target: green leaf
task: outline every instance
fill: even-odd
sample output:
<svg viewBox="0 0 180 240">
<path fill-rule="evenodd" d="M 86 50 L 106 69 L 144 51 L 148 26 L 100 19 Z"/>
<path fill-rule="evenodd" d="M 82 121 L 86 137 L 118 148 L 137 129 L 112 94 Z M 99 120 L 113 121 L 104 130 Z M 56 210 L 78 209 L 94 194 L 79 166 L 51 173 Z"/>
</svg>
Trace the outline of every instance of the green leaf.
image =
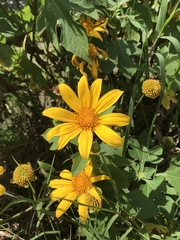
<svg viewBox="0 0 180 240">
<path fill-rule="evenodd" d="M 6 69 L 8 70 L 12 65 L 13 61 L 12 63 L 12 56 L 15 54 L 12 48 L 8 45 L 0 43 L 0 66 L 1 66 Z"/>
<path fill-rule="evenodd" d="M 130 56 L 135 52 L 135 48 L 134 47 L 133 42 L 128 42 L 124 40 L 116 40 L 118 41 L 114 44 L 117 46 L 118 58 L 119 59 L 118 64 L 119 69 L 122 74 L 129 79 L 131 79 L 134 74 L 136 73 L 137 69 L 135 62 L 132 61 Z"/>
<path fill-rule="evenodd" d="M 73 163 L 71 169 L 73 177 L 74 176 L 75 176 L 81 172 L 82 171 L 83 171 L 86 166 L 88 161 L 82 158 L 79 154 L 78 152 L 77 154 L 73 155 Z"/>
<path fill-rule="evenodd" d="M 4 13 L 0 8 L 0 34 L 1 34 L 6 37 L 12 37 L 17 36 L 23 34 L 23 33 L 18 27 L 16 24 L 16 21 L 18 17 L 17 15 L 11 15 L 11 17 L 8 16 L 4 14 Z"/>
<path fill-rule="evenodd" d="M 40 69 L 37 65 L 27 58 L 26 53 L 24 52 L 21 57 L 19 63 L 21 71 L 21 73 L 25 76 L 27 74 L 29 74 L 32 78 L 32 83 L 36 84 L 41 87 L 46 86 L 46 82 L 44 76 L 42 74 L 42 69 Z"/>
<path fill-rule="evenodd" d="M 44 171 L 48 171 L 49 173 L 50 169 L 52 171 L 56 170 L 52 167 L 53 166 L 47 163 L 45 163 L 41 161 L 37 161 L 38 164 L 40 168 L 44 170 Z"/>
<path fill-rule="evenodd" d="M 147 219 L 152 217 L 158 214 L 158 209 L 154 203 L 148 198 L 139 190 L 138 189 L 134 189 L 129 193 L 127 195 L 128 200 L 129 198 L 129 202 L 133 209 L 132 210 L 131 214 L 132 214 L 138 218 L 143 219 Z"/>
<path fill-rule="evenodd" d="M 47 140 L 46 136 L 49 130 L 53 129 L 52 128 L 48 128 L 42 135 L 44 139 L 50 143 L 52 143 L 51 147 L 50 148 L 51 151 L 57 150 L 58 148 L 58 143 L 60 136 L 55 136 L 53 137 L 49 140 Z"/>
<path fill-rule="evenodd" d="M 46 28 L 47 35 L 50 41 L 53 43 L 57 50 L 59 50 L 59 44 L 57 36 L 57 26 L 59 27 L 61 32 L 60 35 L 60 42 L 66 50 L 71 52 L 89 62 L 90 60 L 89 56 L 88 55 L 88 40 L 86 32 L 84 28 L 80 25 L 75 22 L 70 15 L 69 11 L 72 10 L 74 11 L 75 5 L 79 10 L 79 8 L 83 10 L 84 10 L 84 7 L 81 7 L 69 1 L 64 2 L 63 0 L 53 0 L 51 1 L 45 0 L 45 3 L 44 8 L 41 14 L 38 18 L 38 24 L 40 32 L 41 33 L 42 33 L 42 29 Z M 89 8 L 90 5 L 86 2 L 87 3 L 86 7 Z M 43 24 L 44 24 L 44 28 L 43 28 Z"/>
<path fill-rule="evenodd" d="M 180 42 L 178 41 L 179 40 L 174 37 L 170 36 L 163 36 L 160 38 L 165 39 L 166 39 L 171 42 L 174 46 L 176 50 L 179 57 L 180 59 Z"/>
<path fill-rule="evenodd" d="M 153 40 L 155 42 L 157 41 L 158 37 L 161 33 L 163 29 L 166 15 L 167 11 L 168 2 L 167 0 L 163 0 L 162 2 L 161 0 L 161 6 L 159 7 L 160 9 L 158 16 L 156 25 L 154 33 Z"/>
<path fill-rule="evenodd" d="M 174 163 L 173 161 L 167 171 L 163 173 L 159 173 L 158 175 L 166 177 L 165 178 L 171 186 L 173 186 L 180 197 L 180 183 L 179 185 L 180 181 L 180 163 L 176 161 L 174 161 Z"/>
</svg>

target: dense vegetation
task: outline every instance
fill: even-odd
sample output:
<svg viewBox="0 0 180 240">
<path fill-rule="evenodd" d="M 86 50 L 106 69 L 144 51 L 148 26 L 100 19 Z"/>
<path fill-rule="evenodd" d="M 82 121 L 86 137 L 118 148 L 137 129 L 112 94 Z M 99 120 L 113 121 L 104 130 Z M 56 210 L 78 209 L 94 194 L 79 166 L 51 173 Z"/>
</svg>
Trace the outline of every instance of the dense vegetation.
<svg viewBox="0 0 180 240">
<path fill-rule="evenodd" d="M 0 239 L 84 239 L 139 240 L 162 239 L 171 240 L 180 239 L 180 145 L 179 140 L 180 130 L 179 126 L 180 118 L 180 44 L 179 40 L 180 24 L 180 0 L 157 0 L 153 1 L 141 0 L 90 0 L 37 0 L 9 1 L 1 0 L 0 5 L 0 165 L 6 170 L 0 178 L 0 183 L 7 190 L 0 198 Z M 93 144 L 90 155 L 93 167 L 93 177 L 97 175 L 109 176 L 103 181 L 94 182 L 95 188 L 102 199 L 102 204 L 94 196 L 93 209 L 89 207 L 89 215 L 84 222 L 79 215 L 78 197 L 67 211 L 58 218 L 55 214 L 59 202 L 50 200 L 50 195 L 53 190 L 50 183 L 54 179 L 60 179 L 59 174 L 66 169 L 71 172 L 74 179 L 82 173 L 87 165 L 87 159 L 83 159 L 86 145 L 75 137 L 71 139 L 61 148 L 58 142 L 66 138 L 66 134 L 54 134 L 52 138 L 47 137 L 53 127 L 61 125 L 63 121 L 59 118 L 48 118 L 45 109 L 60 107 L 74 113 L 72 100 L 69 107 L 61 86 L 68 86 L 76 93 L 81 90 L 80 99 L 87 98 L 84 88 L 80 89 L 80 79 L 88 79 L 89 87 L 96 83 L 96 79 L 102 79 L 101 96 L 112 93 L 112 99 L 103 99 L 110 107 L 96 116 L 99 120 L 103 114 L 120 113 L 130 116 L 130 121 L 123 115 L 119 124 L 108 123 L 113 131 L 108 136 L 102 131 L 96 135 L 96 126 L 91 126 L 93 133 Z M 34 171 L 24 186 L 14 178 L 14 170 L 23 164 L 33 167 Z M 122 137 L 124 142 L 122 146 L 115 144 L 113 132 Z M 113 93 L 114 89 L 123 91 L 123 95 L 115 100 Z M 91 142 L 85 136 L 83 139 L 89 147 Z M 94 90 L 93 97 L 99 94 Z"/>
</svg>

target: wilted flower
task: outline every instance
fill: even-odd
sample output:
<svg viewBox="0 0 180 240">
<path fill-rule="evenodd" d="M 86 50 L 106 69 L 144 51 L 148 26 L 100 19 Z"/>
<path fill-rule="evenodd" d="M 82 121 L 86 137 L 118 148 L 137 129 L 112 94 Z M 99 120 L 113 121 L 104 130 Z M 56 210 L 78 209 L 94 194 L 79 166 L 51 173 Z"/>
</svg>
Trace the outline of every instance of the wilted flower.
<svg viewBox="0 0 180 240">
<path fill-rule="evenodd" d="M 11 183 L 14 183 L 22 187 L 28 188 L 29 187 L 29 183 L 36 180 L 38 178 L 35 175 L 34 171 L 30 164 L 31 163 L 26 163 L 28 164 L 19 164 L 15 169 L 13 173 L 13 177 L 11 181 Z"/>
<path fill-rule="evenodd" d="M 100 68 L 99 67 L 99 60 L 107 60 L 109 57 L 106 51 L 103 50 L 97 47 L 93 44 L 90 43 L 89 46 L 89 56 L 92 61 L 86 64 L 91 72 L 93 78 L 96 79 L 98 76 L 98 71 L 101 72 L 102 72 Z M 84 71 L 84 65 L 87 63 L 84 60 L 80 59 L 75 55 L 73 55 L 71 61 L 74 66 L 75 66 L 80 69 L 81 74 L 87 76 L 87 75 Z"/>
<path fill-rule="evenodd" d="M 102 41 L 103 41 L 101 35 L 100 36 L 99 32 L 104 32 L 108 33 L 108 30 L 104 28 L 106 25 L 108 21 L 108 17 L 103 23 L 102 19 L 100 19 L 96 21 L 91 18 L 92 17 L 82 15 L 81 18 L 81 23 L 86 30 L 89 37 L 94 37 L 100 39 Z"/>
<path fill-rule="evenodd" d="M 142 91 L 146 97 L 148 97 L 152 99 L 154 99 L 160 95 L 161 91 L 161 85 L 159 81 L 160 80 L 148 79 L 144 81 L 143 80 L 142 87 Z"/>
<path fill-rule="evenodd" d="M 110 108 L 119 98 L 124 92 L 117 89 L 111 90 L 105 94 L 100 99 L 100 95 L 102 86 L 102 79 L 97 79 L 94 81 L 89 90 L 87 78 L 84 76 L 82 76 L 78 83 L 78 97 L 69 86 L 63 83 L 59 84 L 59 89 L 62 97 L 67 104 L 74 112 L 64 109 L 60 107 L 54 107 L 47 109 L 43 111 L 43 115 L 52 118 L 52 119 L 61 121 L 66 123 L 61 123 L 49 130 L 45 137 L 49 140 L 55 136 L 60 136 L 58 143 L 58 150 L 62 149 L 70 140 L 78 136 L 79 152 L 83 159 L 88 159 L 92 145 L 93 137 L 93 132 L 103 141 L 108 144 L 112 146 L 121 146 L 123 143 L 123 139 L 114 131 L 108 127 L 109 125 L 120 126 L 124 126 L 128 125 L 130 119 L 127 115 L 120 113 L 113 113 L 103 114 L 106 110 Z"/>
<path fill-rule="evenodd" d="M 88 212 L 96 211 L 100 208 L 102 203 L 101 194 L 101 189 L 93 185 L 93 183 L 102 180 L 109 179 L 109 177 L 105 175 L 92 176 L 92 171 L 93 169 L 91 160 L 89 160 L 84 170 L 75 176 L 72 176 L 72 173 L 68 170 L 63 170 L 60 174 L 61 179 L 55 179 L 51 180 L 49 185 L 51 188 L 55 188 L 57 189 L 51 192 L 50 198 L 54 201 L 61 201 L 57 207 L 56 212 L 56 217 L 58 218 L 63 215 L 76 199 L 78 203 L 78 208 L 79 214 L 81 221 L 85 221 L 88 216 Z"/>
<path fill-rule="evenodd" d="M 177 103 L 177 101 L 175 97 L 175 92 L 174 94 L 173 90 L 169 89 L 170 90 L 165 90 L 164 93 L 162 101 L 162 104 L 165 109 L 168 110 L 170 109 L 170 102 Z"/>
</svg>

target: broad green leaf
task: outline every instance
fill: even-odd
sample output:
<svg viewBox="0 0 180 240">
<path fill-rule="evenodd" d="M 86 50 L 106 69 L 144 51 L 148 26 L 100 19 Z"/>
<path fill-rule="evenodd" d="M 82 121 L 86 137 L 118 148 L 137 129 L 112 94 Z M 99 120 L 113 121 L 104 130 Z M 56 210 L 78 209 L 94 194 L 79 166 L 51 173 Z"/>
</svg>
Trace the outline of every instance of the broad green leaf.
<svg viewBox="0 0 180 240">
<path fill-rule="evenodd" d="M 108 155 L 112 156 L 115 155 L 122 156 L 122 147 L 113 147 L 108 145 L 103 142 L 100 144 L 100 150 L 101 148 L 100 153 L 102 153 L 104 155 Z"/>
<path fill-rule="evenodd" d="M 23 24 L 17 14 L 12 14 L 9 16 L 7 16 L 0 8 L 0 34 L 1 34 L 6 37 L 13 37 L 22 35 L 23 33 L 22 29 L 23 29 Z M 22 28 L 20 28 L 21 25 Z"/>
<path fill-rule="evenodd" d="M 141 185 L 139 189 L 144 193 L 146 197 L 150 198 L 157 206 L 160 205 L 164 205 L 166 202 L 165 196 L 166 188 L 166 184 L 164 178 L 161 176 L 159 176 L 151 180 L 146 179 L 145 181 L 146 183 Z"/>
<path fill-rule="evenodd" d="M 9 69 L 12 65 L 13 61 L 12 63 L 12 56 L 15 54 L 13 50 L 9 45 L 0 43 L 0 66 L 1 66 L 7 70 L 9 70 Z"/>
<path fill-rule="evenodd" d="M 157 175 L 164 176 L 166 180 L 167 180 L 170 185 L 174 187 L 180 197 L 180 164 L 178 162 L 174 161 L 175 162 L 172 162 L 170 166 L 167 170 L 167 171 L 163 173 L 160 173 Z"/>
<path fill-rule="evenodd" d="M 158 8 L 160 9 L 159 12 L 156 25 L 153 38 L 153 41 L 156 42 L 159 36 L 163 30 L 165 19 L 167 11 L 168 2 L 167 0 L 163 0 L 162 2 L 161 0 L 161 6 Z"/>
<path fill-rule="evenodd" d="M 135 48 L 132 47 L 134 47 L 132 42 L 128 42 L 124 40 L 117 40 L 117 42 L 115 42 L 115 46 L 117 46 L 118 60 L 119 58 L 118 65 L 119 69 L 122 74 L 129 79 L 136 73 L 137 69 L 135 62 L 132 61 L 130 56 L 134 54 L 132 53 L 135 52 Z"/>
<path fill-rule="evenodd" d="M 53 0 L 51 1 L 45 0 L 45 3 L 44 8 L 41 14 L 38 18 L 38 24 L 39 28 L 37 29 L 41 30 L 39 33 L 43 33 L 42 32 L 42 29 L 46 29 L 46 32 L 49 39 L 59 51 L 59 40 L 57 34 L 57 27 L 59 27 L 61 32 L 60 35 L 60 42 L 66 50 L 71 52 L 89 62 L 91 60 L 88 56 L 88 40 L 87 35 L 84 28 L 80 25 L 75 22 L 70 15 L 69 11 L 73 9 L 74 12 L 74 6 L 78 5 L 68 1 L 64 2 L 63 0 Z M 89 5 L 87 2 L 87 6 L 89 9 Z M 84 10 L 83 6 L 82 9 Z M 44 28 L 43 26 L 44 23 Z"/>
<path fill-rule="evenodd" d="M 74 155 L 73 158 L 73 163 L 71 169 L 73 177 L 74 176 L 75 176 L 81 172 L 86 166 L 88 161 L 82 158 L 79 154 L 80 153 L 78 153 Z"/>
<path fill-rule="evenodd" d="M 27 58 L 26 53 L 23 53 L 22 57 L 20 58 L 19 65 L 21 72 L 21 74 L 25 76 L 27 74 L 29 74 L 31 76 L 32 84 L 37 85 L 41 87 L 45 86 L 46 84 L 46 82 L 44 76 L 42 74 L 42 69 L 40 69 L 37 65 Z"/>
<path fill-rule="evenodd" d="M 166 39 L 172 43 L 176 50 L 179 57 L 180 59 L 180 44 L 179 40 L 172 36 L 163 36 L 160 38 L 165 39 Z"/>
<path fill-rule="evenodd" d="M 132 209 L 131 214 L 137 217 L 137 218 L 144 219 L 148 219 L 158 214 L 158 209 L 154 203 L 148 198 L 139 190 L 137 189 L 135 189 L 126 195 L 129 200 L 129 204 L 131 205 Z"/>
</svg>

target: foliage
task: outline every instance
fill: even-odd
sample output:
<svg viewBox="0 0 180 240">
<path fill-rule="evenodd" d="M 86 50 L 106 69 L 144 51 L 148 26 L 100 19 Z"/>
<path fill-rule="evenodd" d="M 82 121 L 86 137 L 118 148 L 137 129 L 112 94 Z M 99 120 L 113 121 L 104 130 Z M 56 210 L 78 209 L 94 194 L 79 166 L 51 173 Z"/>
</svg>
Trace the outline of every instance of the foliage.
<svg viewBox="0 0 180 240">
<path fill-rule="evenodd" d="M 0 215 L 0 238 L 25 239 L 65 239 L 115 239 L 119 240 L 146 239 L 162 239 L 171 240 L 180 239 L 180 159 L 179 132 L 180 100 L 178 95 L 180 91 L 180 49 L 179 36 L 180 26 L 179 22 L 180 0 L 133 1 L 125 0 L 78 0 L 74 1 L 70 0 L 30 0 L 18 1 L 1 1 L 0 6 L 0 154 L 0 165 L 4 166 L 6 170 L 0 181 L 6 188 L 6 194 L 0 197 L 1 204 Z M 122 147 L 109 146 L 103 142 L 96 136 L 93 140 L 95 144 L 90 156 L 93 163 L 93 175 L 106 174 L 111 179 L 95 183 L 102 191 L 103 204 L 100 210 L 89 214 L 87 221 L 80 221 L 77 209 L 77 201 L 60 219 L 55 217 L 56 202 L 51 201 L 49 197 L 51 190 L 48 185 L 50 180 L 58 178 L 59 173 L 64 169 L 71 170 L 74 177 L 85 168 L 86 162 L 78 153 L 78 143 L 77 138 L 73 139 L 61 150 L 57 150 L 59 135 L 46 142 L 46 133 L 54 126 L 59 124 L 57 120 L 52 121 L 42 115 L 43 110 L 50 107 L 67 107 L 60 94 L 57 87 L 60 82 L 69 85 L 76 93 L 78 82 L 82 75 L 81 65 L 73 65 L 71 59 L 75 54 L 78 62 L 83 62 L 83 72 L 88 76 L 89 86 L 94 81 L 90 67 L 92 61 L 88 47 L 89 42 L 108 53 L 109 58 L 104 58 L 101 52 L 97 52 L 95 64 L 98 70 L 98 77 L 103 79 L 102 95 L 113 89 L 119 89 L 124 91 L 122 98 L 111 108 L 107 112 L 125 113 L 130 116 L 130 124 L 125 127 L 112 127 L 115 131 L 123 137 L 124 143 Z M 31 183 L 29 188 L 25 189 L 10 183 L 13 171 L 17 165 L 29 162 L 35 170 L 37 180 Z M 102 27 L 109 32 L 99 32 L 103 41 L 95 37 L 89 35 L 81 23 L 81 15 L 91 17 L 93 24 L 101 18 L 103 22 L 108 18 L 108 24 Z M 148 98 L 142 94 L 142 82 L 147 79 L 155 79 L 161 82 L 161 95 L 155 99 Z"/>
</svg>

